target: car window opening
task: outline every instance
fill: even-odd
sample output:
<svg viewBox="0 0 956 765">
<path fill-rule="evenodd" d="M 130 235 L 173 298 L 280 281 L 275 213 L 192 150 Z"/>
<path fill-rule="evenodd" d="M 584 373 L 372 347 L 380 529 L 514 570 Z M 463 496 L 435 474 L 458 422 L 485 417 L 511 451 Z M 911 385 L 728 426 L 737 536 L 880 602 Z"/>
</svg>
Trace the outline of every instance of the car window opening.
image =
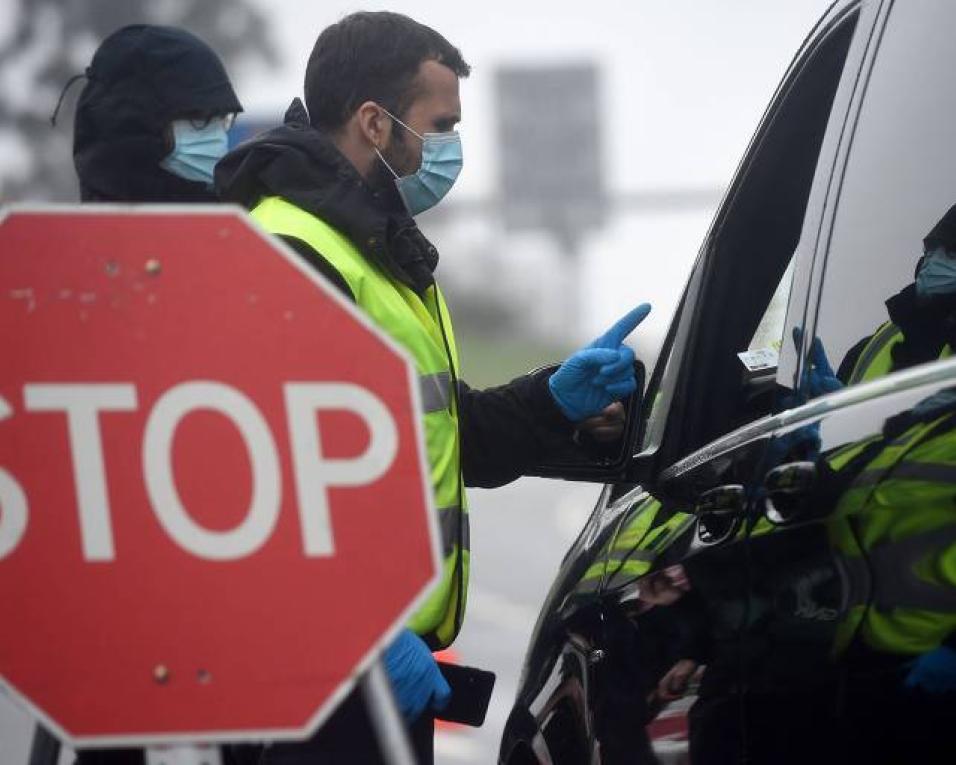
<svg viewBox="0 0 956 765">
<path fill-rule="evenodd" d="M 738 354 L 764 347 L 780 349 L 789 342 L 783 324 L 793 273 L 791 263 L 800 235 L 819 153 L 858 17 L 854 13 L 828 34 L 784 90 L 760 134 L 742 179 L 731 193 L 735 198 L 715 225 L 708 252 L 696 267 L 703 270 L 700 318 L 691 335 L 685 368 L 672 405 L 682 410 L 670 416 L 676 427 L 665 441 L 666 459 L 676 460 L 726 432 L 774 411 L 780 395 L 772 368 L 768 374 L 752 375 Z"/>
</svg>

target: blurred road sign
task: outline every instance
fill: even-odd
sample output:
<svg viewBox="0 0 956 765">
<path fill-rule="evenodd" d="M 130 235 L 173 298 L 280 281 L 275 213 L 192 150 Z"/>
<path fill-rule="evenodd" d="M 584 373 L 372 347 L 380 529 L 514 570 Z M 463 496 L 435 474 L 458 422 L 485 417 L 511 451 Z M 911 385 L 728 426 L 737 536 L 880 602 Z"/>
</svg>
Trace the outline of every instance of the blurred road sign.
<svg viewBox="0 0 956 765">
<path fill-rule="evenodd" d="M 236 121 L 228 133 L 228 144 L 230 150 L 242 143 L 255 137 L 282 124 L 282 115 L 280 114 L 268 117 L 261 115 L 244 113 L 239 115 Z"/>
<path fill-rule="evenodd" d="M 79 746 L 303 737 L 314 729 L 405 619 L 438 572 L 440 553 L 421 438 L 417 381 L 413 367 L 389 340 L 297 258 L 260 232 L 235 208 L 92 207 L 9 211 L 0 221 L 0 614 L 0 681 L 59 737 Z"/>
<path fill-rule="evenodd" d="M 557 66 L 509 67 L 498 69 L 496 78 L 501 194 L 505 224 L 512 228 L 548 228 L 575 231 L 600 224 L 605 218 L 606 205 L 601 152 L 602 125 L 598 91 L 598 71 L 593 63 Z"/>
</svg>

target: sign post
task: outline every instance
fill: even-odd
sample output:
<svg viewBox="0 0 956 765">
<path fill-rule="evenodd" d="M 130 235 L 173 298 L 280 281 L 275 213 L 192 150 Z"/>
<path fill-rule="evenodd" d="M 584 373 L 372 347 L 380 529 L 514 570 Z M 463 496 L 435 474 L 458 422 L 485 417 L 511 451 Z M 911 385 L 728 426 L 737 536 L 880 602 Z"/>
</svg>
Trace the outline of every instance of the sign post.
<svg viewBox="0 0 956 765">
<path fill-rule="evenodd" d="M 440 550 L 422 441 L 418 379 L 401 350 L 293 254 L 253 226 L 239 210 L 227 207 L 93 207 L 14 209 L 0 219 L 0 578 L 6 625 L 0 632 L 0 680 L 57 739 L 76 747 L 201 745 L 223 742 L 296 740 L 312 734 L 366 671 L 378 678 L 377 658 L 438 576 Z"/>
</svg>

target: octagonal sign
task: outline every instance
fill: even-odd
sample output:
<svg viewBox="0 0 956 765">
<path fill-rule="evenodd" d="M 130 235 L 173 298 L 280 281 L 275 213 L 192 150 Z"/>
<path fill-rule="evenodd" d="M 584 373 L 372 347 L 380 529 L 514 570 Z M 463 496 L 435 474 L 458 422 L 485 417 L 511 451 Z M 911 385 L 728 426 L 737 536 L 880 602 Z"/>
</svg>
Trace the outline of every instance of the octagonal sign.
<svg viewBox="0 0 956 765">
<path fill-rule="evenodd" d="M 0 681 L 59 737 L 78 746 L 298 738 L 312 732 L 408 616 L 438 575 L 440 552 L 421 437 L 417 377 L 403 353 L 296 255 L 260 232 L 237 207 L 94 207 L 13 209 L 0 222 Z"/>
</svg>

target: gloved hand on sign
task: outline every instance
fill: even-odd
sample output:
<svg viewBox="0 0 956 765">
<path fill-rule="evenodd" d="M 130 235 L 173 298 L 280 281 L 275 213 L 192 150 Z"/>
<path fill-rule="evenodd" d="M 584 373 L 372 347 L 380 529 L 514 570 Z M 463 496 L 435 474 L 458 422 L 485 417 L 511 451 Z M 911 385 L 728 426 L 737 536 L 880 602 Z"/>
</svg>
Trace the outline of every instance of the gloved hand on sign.
<svg viewBox="0 0 956 765">
<path fill-rule="evenodd" d="M 384 664 L 396 701 L 403 716 L 410 725 L 427 709 L 439 711 L 448 705 L 452 690 L 442 675 L 430 650 L 424 641 L 412 631 L 405 629 L 384 653 Z"/>
<path fill-rule="evenodd" d="M 633 351 L 623 344 L 624 339 L 639 325 L 650 312 L 650 304 L 641 304 L 613 325 L 607 332 L 571 356 L 554 372 L 549 381 L 551 394 L 562 413 L 572 422 L 579 422 L 599 414 L 609 405 L 626 397 L 636 389 L 636 381 L 633 368 L 635 357 Z"/>
</svg>

